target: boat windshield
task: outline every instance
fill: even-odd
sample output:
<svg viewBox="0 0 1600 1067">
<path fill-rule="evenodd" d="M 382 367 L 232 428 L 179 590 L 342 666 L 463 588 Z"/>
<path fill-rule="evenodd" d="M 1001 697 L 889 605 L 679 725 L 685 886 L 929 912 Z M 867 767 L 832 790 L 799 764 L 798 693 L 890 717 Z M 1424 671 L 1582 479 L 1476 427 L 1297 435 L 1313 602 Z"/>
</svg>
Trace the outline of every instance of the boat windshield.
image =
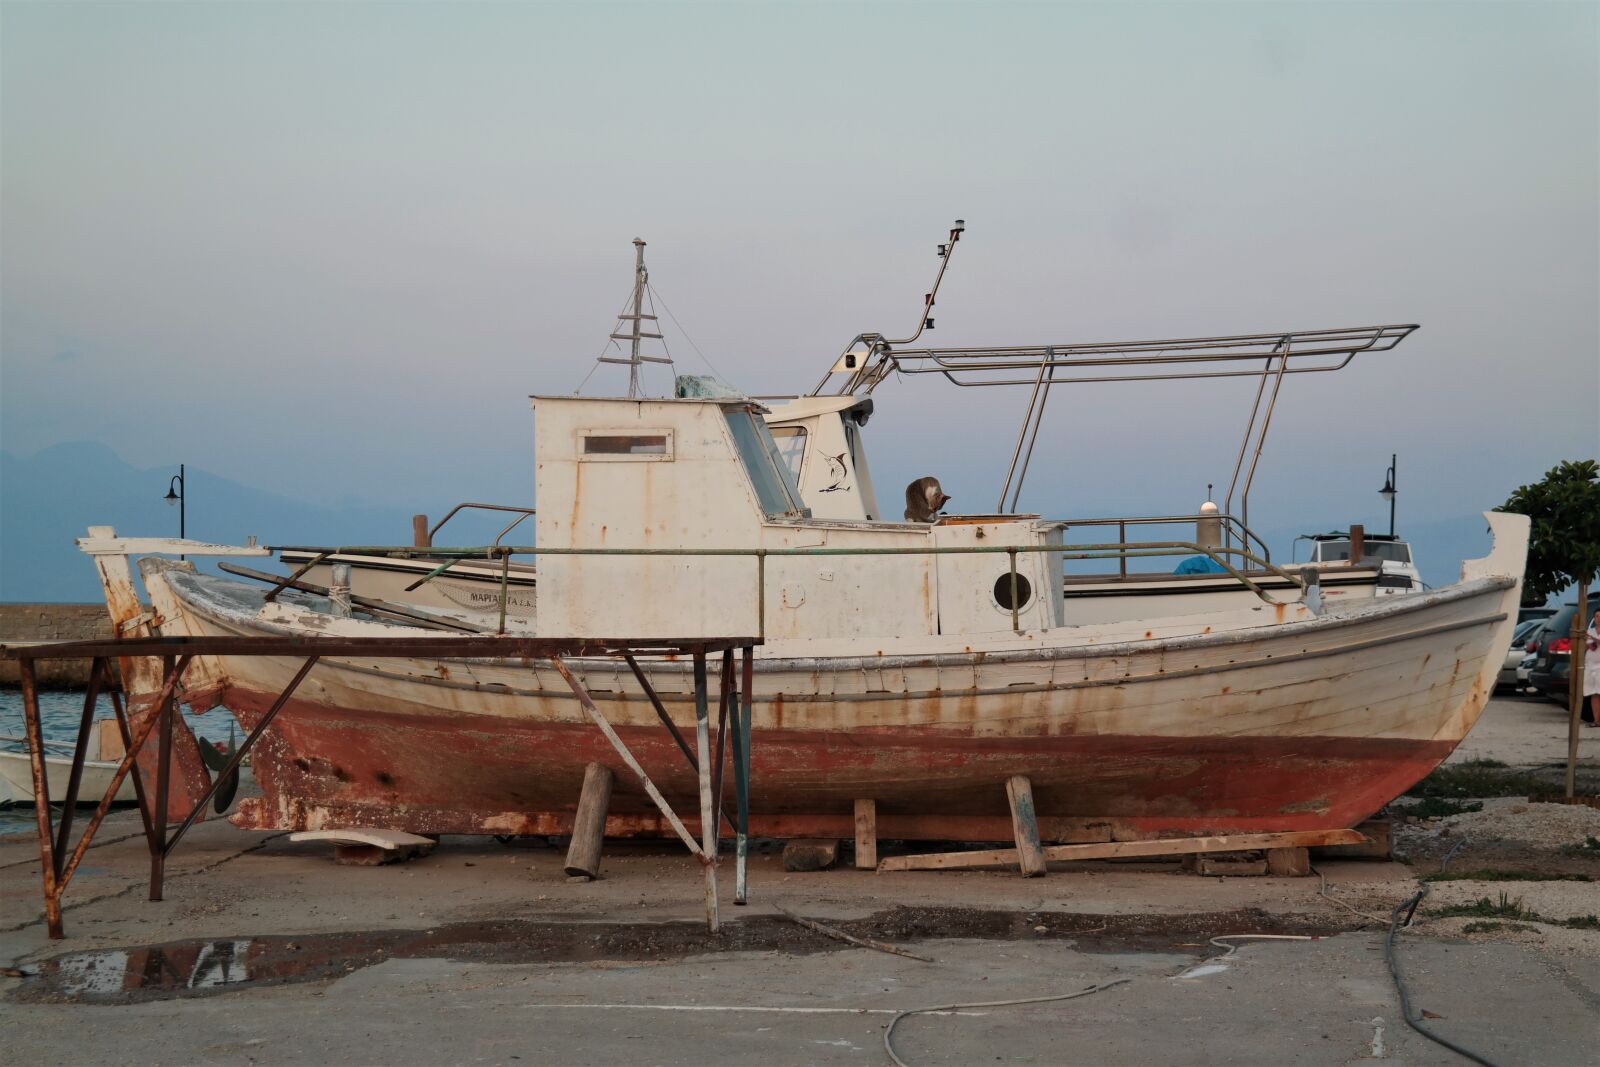
<svg viewBox="0 0 1600 1067">
<path fill-rule="evenodd" d="M 749 477 L 764 511 L 770 516 L 793 515 L 809 515 L 809 511 L 802 505 L 799 490 L 789 469 L 770 433 L 749 407 L 728 407 L 724 410 L 739 457 Z"/>
<path fill-rule="evenodd" d="M 1367 540 L 1364 545 L 1363 559 L 1375 559 L 1386 562 L 1409 563 L 1411 559 L 1409 545 L 1404 542 L 1375 541 Z M 1316 558 L 1322 562 L 1348 560 L 1350 556 L 1350 542 L 1345 540 L 1318 541 Z"/>
<path fill-rule="evenodd" d="M 777 446 L 780 456 L 790 473 L 798 484 L 806 445 L 807 431 L 803 426 L 777 426 L 769 428 Z"/>
</svg>

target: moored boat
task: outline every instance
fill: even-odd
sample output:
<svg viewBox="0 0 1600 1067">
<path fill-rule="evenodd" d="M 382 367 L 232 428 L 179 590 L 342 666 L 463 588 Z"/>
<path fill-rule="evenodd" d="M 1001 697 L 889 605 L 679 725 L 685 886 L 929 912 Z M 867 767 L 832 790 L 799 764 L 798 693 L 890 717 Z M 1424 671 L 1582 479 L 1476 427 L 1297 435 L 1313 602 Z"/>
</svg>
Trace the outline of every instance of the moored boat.
<svg viewBox="0 0 1600 1067">
<path fill-rule="evenodd" d="M 0 807 L 11 805 L 32 805 L 34 796 L 30 758 L 27 752 L 0 751 Z M 78 804 L 92 806 L 98 804 L 109 786 L 118 765 L 117 761 L 85 760 Z M 65 795 L 72 766 L 71 756 L 47 755 L 44 761 L 51 798 L 58 800 Z M 133 803 L 136 797 L 131 779 L 124 779 L 115 795 L 114 803 Z"/>
</svg>

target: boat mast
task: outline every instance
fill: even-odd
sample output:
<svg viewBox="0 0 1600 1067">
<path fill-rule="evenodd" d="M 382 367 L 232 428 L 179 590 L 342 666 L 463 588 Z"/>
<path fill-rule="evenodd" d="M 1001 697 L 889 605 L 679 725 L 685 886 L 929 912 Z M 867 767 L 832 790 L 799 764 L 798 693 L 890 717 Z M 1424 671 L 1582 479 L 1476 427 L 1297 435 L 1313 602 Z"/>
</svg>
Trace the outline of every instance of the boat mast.
<svg viewBox="0 0 1600 1067">
<path fill-rule="evenodd" d="M 640 394 L 640 368 L 643 362 L 671 363 L 671 359 L 641 355 L 640 342 L 644 339 L 663 339 L 660 332 L 645 332 L 642 326 L 643 321 L 657 322 L 657 316 L 643 313 L 643 303 L 648 284 L 648 274 L 644 259 L 645 241 L 636 237 L 633 241 L 636 251 L 635 279 L 631 303 L 631 313 L 619 314 L 619 330 L 609 335 L 612 340 L 630 342 L 630 358 L 624 359 L 601 356 L 599 362 L 628 364 L 630 368 L 628 397 L 635 400 Z M 621 332 L 623 322 L 628 322 L 627 332 Z"/>
</svg>

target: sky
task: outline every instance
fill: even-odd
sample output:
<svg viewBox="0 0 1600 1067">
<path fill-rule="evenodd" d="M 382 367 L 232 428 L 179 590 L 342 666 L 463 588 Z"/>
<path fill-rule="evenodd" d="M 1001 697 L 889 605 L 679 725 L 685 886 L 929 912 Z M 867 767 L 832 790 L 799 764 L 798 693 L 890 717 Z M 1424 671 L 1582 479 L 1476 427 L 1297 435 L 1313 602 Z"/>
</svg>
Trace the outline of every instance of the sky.
<svg viewBox="0 0 1600 1067">
<path fill-rule="evenodd" d="M 1600 8 L 1592 4 L 386 4 L 5 4 L 0 9 L 0 447 L 21 456 L 67 441 L 102 442 L 137 469 L 179 464 L 327 507 L 533 498 L 531 393 L 570 393 L 592 368 L 631 282 L 634 236 L 642 237 L 680 371 L 717 374 L 750 393 L 807 391 L 857 332 L 911 329 L 951 219 L 967 220 L 928 341 L 943 344 L 1069 343 L 1413 322 L 1423 327 L 1393 352 L 1286 383 L 1252 496 L 1251 523 L 1269 527 L 1387 526 L 1378 488 L 1397 453 L 1400 526 L 1471 517 L 1561 460 L 1600 454 Z M 1188 512 L 1231 473 L 1254 383 L 1089 386 L 1052 399 L 1021 506 L 1055 516 Z M 993 509 L 1027 395 L 909 380 L 883 384 L 867 439 L 880 492 L 935 473 L 960 511 Z M 587 391 L 620 393 L 626 370 L 607 367 Z"/>
</svg>

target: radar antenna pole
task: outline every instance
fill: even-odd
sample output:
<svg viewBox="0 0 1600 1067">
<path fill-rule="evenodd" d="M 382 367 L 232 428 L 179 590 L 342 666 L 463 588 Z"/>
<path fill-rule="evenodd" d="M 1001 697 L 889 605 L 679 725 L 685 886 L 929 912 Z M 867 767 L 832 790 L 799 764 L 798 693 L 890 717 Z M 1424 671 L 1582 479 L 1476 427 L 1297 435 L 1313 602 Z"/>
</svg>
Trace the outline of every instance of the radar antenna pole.
<svg viewBox="0 0 1600 1067">
<path fill-rule="evenodd" d="M 937 254 L 941 262 L 931 289 L 924 295 L 924 308 L 915 331 L 907 338 L 889 339 L 878 333 L 863 333 L 853 339 L 833 366 L 811 392 L 812 396 L 820 395 L 834 373 L 847 373 L 848 377 L 838 391 L 838 395 L 850 395 L 865 384 L 869 389 L 887 372 L 888 364 L 882 357 L 890 346 L 908 344 L 918 339 L 924 330 L 934 328 L 933 310 L 939 289 L 955 247 L 964 231 L 965 221 L 957 218 L 952 226 L 946 243 L 938 245 Z M 859 358 L 852 356 L 853 350 L 861 343 L 868 344 L 868 351 Z"/>
</svg>

